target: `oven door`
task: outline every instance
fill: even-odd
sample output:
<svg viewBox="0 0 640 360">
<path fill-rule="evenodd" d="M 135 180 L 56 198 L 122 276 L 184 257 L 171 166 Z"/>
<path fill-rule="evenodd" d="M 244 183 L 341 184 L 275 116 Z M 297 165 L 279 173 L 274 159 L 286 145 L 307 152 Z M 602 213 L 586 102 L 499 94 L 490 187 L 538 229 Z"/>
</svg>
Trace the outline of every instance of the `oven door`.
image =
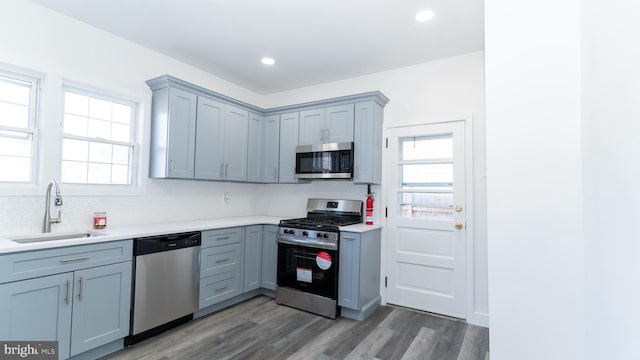
<svg viewBox="0 0 640 360">
<path fill-rule="evenodd" d="M 291 288 L 336 300 L 338 283 L 337 279 L 338 271 L 338 251 L 305 246 L 282 243 L 278 242 L 277 283 L 278 286 Z"/>
</svg>

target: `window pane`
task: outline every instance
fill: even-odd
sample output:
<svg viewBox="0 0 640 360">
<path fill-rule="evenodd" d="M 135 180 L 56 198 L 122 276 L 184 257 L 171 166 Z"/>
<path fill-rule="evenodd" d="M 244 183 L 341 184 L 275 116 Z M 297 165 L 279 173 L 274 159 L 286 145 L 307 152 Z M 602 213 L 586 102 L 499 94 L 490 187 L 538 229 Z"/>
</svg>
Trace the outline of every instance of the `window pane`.
<svg viewBox="0 0 640 360">
<path fill-rule="evenodd" d="M 5 126 L 24 128 L 29 128 L 29 109 L 27 105 L 14 104 L 0 101 L 0 125 Z"/>
<path fill-rule="evenodd" d="M 32 141 L 32 135 L 27 133 L 14 132 L 10 131 L 0 131 L 0 155 L 23 157 L 31 157 Z M 1 169 L 11 169 L 9 168 L 0 168 Z"/>
<path fill-rule="evenodd" d="M 87 183 L 87 162 L 63 161 L 62 164 L 62 173 L 61 178 L 62 182 L 69 183 Z"/>
<path fill-rule="evenodd" d="M 63 149 L 62 160 L 88 161 L 88 142 L 79 140 L 71 139 L 63 139 Z"/>
<path fill-rule="evenodd" d="M 5 182 L 27 182 L 31 181 L 31 159 L 27 157 L 17 157 L 0 155 L 0 169 L 11 169 L 11 171 L 0 171 L 0 181 Z"/>
<path fill-rule="evenodd" d="M 113 118 L 112 116 L 112 121 L 120 123 L 126 125 L 131 125 L 131 120 L 132 110 L 131 106 L 114 103 L 112 111 Z"/>
<path fill-rule="evenodd" d="M 86 117 L 76 116 L 77 115 L 66 114 L 64 117 L 64 133 L 67 134 L 80 136 L 87 137 L 87 130 L 88 126 Z"/>
<path fill-rule="evenodd" d="M 104 139 L 107 140 L 111 140 L 111 131 L 110 122 L 94 119 L 89 119 L 88 136 L 94 138 Z"/>
<path fill-rule="evenodd" d="M 449 184 L 453 182 L 453 164 L 412 164 L 410 165 L 402 165 L 402 181 L 403 185 L 408 184 L 418 184 L 441 183 L 447 183 Z"/>
<path fill-rule="evenodd" d="M 132 148 L 128 146 L 124 146 L 114 145 L 113 148 L 113 155 L 112 162 L 115 164 L 120 164 L 127 165 L 131 163 Z"/>
<path fill-rule="evenodd" d="M 111 184 L 111 164 L 103 164 L 89 163 L 88 174 L 88 183 L 95 184 Z"/>
<path fill-rule="evenodd" d="M 0 101 L 10 103 L 28 106 L 30 102 L 31 83 L 18 81 L 12 81 L 8 79 L 0 78 Z"/>
<path fill-rule="evenodd" d="M 131 137 L 130 132 L 130 128 L 128 125 L 124 125 L 116 123 L 112 123 L 112 136 L 111 140 L 116 141 L 125 142 L 129 142 Z"/>
<path fill-rule="evenodd" d="M 407 138 L 401 139 L 401 160 L 423 160 L 446 159 L 451 159 L 453 156 L 453 139 L 451 134 L 438 136 L 428 137 Z"/>
<path fill-rule="evenodd" d="M 91 97 L 89 100 L 89 117 L 99 119 L 107 120 L 111 120 L 111 102 Z"/>
<path fill-rule="evenodd" d="M 130 167 L 125 165 L 112 165 L 112 175 L 111 184 L 118 184 L 125 185 L 131 183 L 130 174 Z"/>
<path fill-rule="evenodd" d="M 98 143 L 94 142 L 89 142 L 89 161 L 92 162 L 107 163 L 111 163 L 112 148 L 111 144 Z"/>
<path fill-rule="evenodd" d="M 65 113 L 70 114 L 74 114 L 87 117 L 89 114 L 89 101 L 88 97 L 81 95 L 69 92 L 65 92 L 65 100 L 64 109 Z"/>
<path fill-rule="evenodd" d="M 448 219 L 453 219 L 453 193 L 420 193 L 422 192 L 411 193 L 403 192 L 400 197 L 400 206 L 402 213 L 401 215 L 405 217 L 415 218 Z"/>
</svg>

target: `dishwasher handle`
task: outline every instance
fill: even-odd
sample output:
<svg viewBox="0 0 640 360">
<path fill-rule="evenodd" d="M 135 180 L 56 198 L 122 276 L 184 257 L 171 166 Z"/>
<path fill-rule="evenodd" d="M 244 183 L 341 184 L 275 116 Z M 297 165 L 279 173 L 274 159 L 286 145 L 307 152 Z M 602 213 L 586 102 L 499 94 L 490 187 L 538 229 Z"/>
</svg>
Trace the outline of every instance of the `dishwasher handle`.
<svg viewBox="0 0 640 360">
<path fill-rule="evenodd" d="M 201 244 L 201 232 L 190 232 L 186 233 L 172 234 L 134 239 L 134 256 L 139 256 L 147 254 L 180 249 L 189 247 L 200 246 Z"/>
</svg>

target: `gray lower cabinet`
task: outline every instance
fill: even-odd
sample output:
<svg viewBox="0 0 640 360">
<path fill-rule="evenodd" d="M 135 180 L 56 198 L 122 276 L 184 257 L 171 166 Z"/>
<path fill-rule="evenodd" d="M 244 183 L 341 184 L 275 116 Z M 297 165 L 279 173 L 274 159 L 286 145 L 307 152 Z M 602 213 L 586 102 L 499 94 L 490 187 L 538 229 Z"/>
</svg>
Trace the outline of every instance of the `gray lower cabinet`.
<svg viewBox="0 0 640 360">
<path fill-rule="evenodd" d="M 278 228 L 277 225 L 263 225 L 262 250 L 262 267 L 261 271 L 262 275 L 262 283 L 261 287 L 275 291 L 277 280 L 277 232 Z"/>
<path fill-rule="evenodd" d="M 59 341 L 59 359 L 65 359 L 123 338 L 129 334 L 129 316 L 131 296 L 132 241 L 119 241 L 111 243 L 97 244 L 11 254 L 0 256 L 0 268 L 13 270 L 4 272 L 0 286 L 0 339 L 7 340 Z"/>
<path fill-rule="evenodd" d="M 382 134 L 383 112 L 382 106 L 374 101 L 368 101 L 355 104 L 354 146 L 354 183 L 381 184 L 382 146 Z"/>
<path fill-rule="evenodd" d="M 199 310 L 220 302 L 234 297 L 243 293 L 243 278 L 245 231 L 244 227 L 222 229 L 203 231 L 200 258 L 200 279 Z"/>
<path fill-rule="evenodd" d="M 338 305 L 342 307 L 342 316 L 362 320 L 372 313 L 380 305 L 380 229 L 360 233 L 340 232 L 340 251 L 339 258 L 340 264 L 338 298 Z"/>
<path fill-rule="evenodd" d="M 254 225 L 252 226 L 247 226 L 245 230 L 244 267 L 244 278 L 243 291 L 247 292 L 261 288 L 262 280 L 262 258 L 263 236 L 263 225 Z"/>
</svg>

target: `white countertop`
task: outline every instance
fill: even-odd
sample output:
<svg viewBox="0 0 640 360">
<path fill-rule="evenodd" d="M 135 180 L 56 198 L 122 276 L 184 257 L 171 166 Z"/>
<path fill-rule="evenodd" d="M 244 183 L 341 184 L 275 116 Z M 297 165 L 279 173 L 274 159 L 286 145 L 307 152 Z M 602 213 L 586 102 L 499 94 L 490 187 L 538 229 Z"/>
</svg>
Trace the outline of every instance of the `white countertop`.
<svg viewBox="0 0 640 360">
<path fill-rule="evenodd" d="M 77 231 L 81 233 L 85 231 L 104 235 L 71 239 L 55 240 L 27 243 L 19 243 L 0 237 L 0 254 L 78 245 L 92 244 L 134 238 L 193 231 L 199 231 L 241 226 L 265 224 L 277 225 L 283 217 L 263 216 L 247 216 L 245 217 L 237 217 L 161 223 L 122 227 L 109 227 L 103 230 L 86 229 Z M 380 225 L 357 224 L 340 227 L 341 231 L 361 233 L 382 228 Z"/>
</svg>

